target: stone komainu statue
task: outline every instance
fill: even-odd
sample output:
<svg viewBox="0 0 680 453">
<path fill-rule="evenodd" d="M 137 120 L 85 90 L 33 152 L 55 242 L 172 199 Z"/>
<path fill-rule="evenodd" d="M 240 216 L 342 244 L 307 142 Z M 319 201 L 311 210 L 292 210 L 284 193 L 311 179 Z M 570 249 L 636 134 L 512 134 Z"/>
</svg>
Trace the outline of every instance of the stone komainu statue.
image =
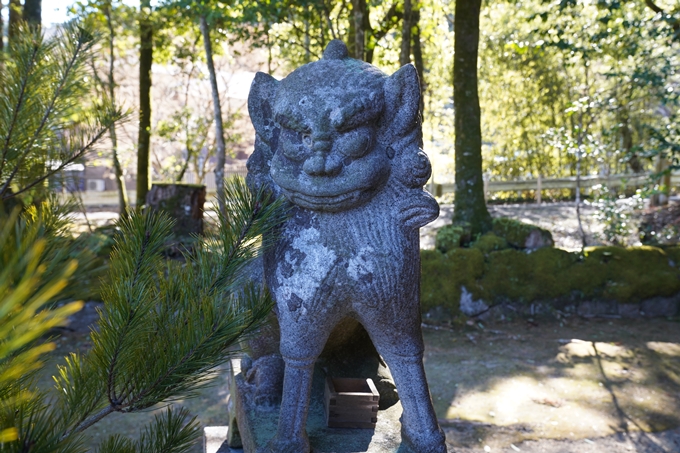
<svg viewBox="0 0 680 453">
<path fill-rule="evenodd" d="M 348 57 L 346 46 L 336 39 L 328 45 L 321 60 L 304 65 L 280 81 L 259 72 L 252 85 L 247 106 L 257 134 L 254 152 L 248 162 L 248 182 L 253 189 L 265 186 L 276 195 L 283 195 L 291 204 L 290 216 L 277 234 L 275 245 L 264 254 L 264 279 L 274 299 L 281 333 L 280 351 L 286 366 L 278 430 L 269 447 L 272 452 L 303 453 L 311 451 L 305 429 L 314 364 L 335 325 L 348 316 L 360 321 L 392 372 L 403 408 L 402 436 L 407 446 L 417 453 L 446 453 L 445 439 L 434 414 L 422 362 L 423 346 L 419 300 L 420 265 L 418 228 L 438 217 L 438 203 L 422 188 L 432 172 L 427 156 L 421 151 L 422 135 L 419 117 L 420 87 L 415 69 L 409 64 L 389 77 L 371 65 Z"/>
</svg>

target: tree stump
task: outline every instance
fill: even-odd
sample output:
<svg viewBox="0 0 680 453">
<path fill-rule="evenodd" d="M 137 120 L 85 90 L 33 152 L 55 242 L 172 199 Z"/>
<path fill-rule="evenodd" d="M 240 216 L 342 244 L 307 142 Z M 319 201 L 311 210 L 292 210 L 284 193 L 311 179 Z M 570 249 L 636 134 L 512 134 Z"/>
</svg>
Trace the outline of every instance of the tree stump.
<svg viewBox="0 0 680 453">
<path fill-rule="evenodd" d="M 192 234 L 202 234 L 203 230 L 203 209 L 206 197 L 206 187 L 202 185 L 182 184 L 153 184 L 151 189 L 148 193 L 146 199 L 146 204 L 150 210 L 160 210 L 165 212 L 176 221 L 173 231 L 177 236 L 186 236 Z"/>
</svg>

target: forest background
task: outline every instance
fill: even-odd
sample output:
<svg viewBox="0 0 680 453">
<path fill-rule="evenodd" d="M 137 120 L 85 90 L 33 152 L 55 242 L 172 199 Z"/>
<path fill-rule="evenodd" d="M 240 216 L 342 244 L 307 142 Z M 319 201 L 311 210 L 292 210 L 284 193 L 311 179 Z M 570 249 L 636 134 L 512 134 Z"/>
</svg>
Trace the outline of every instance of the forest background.
<svg viewBox="0 0 680 453">
<path fill-rule="evenodd" d="M 110 143 L 99 150 L 99 162 L 117 169 L 117 178 L 136 179 L 149 167 L 151 181 L 182 180 L 188 170 L 199 183 L 216 168 L 221 136 L 228 157 L 243 159 L 250 151 L 254 135 L 249 124 L 245 104 L 249 78 L 257 69 L 281 77 L 296 67 L 319 58 L 326 44 L 334 37 L 346 41 L 353 56 L 373 63 L 389 74 L 406 63 L 414 63 L 422 80 L 424 148 L 433 162 L 435 181 L 453 183 L 455 140 L 453 90 L 454 40 L 454 2 L 442 0 L 371 0 L 241 1 L 237 2 L 173 0 L 139 4 L 112 0 L 74 2 L 68 8 L 68 18 L 78 18 L 98 30 L 102 39 L 92 64 L 97 74 L 91 81 L 94 90 L 108 91 L 120 106 L 151 115 L 144 124 L 132 119 L 113 128 Z M 603 176 L 652 171 L 651 190 L 669 190 L 663 178 L 677 164 L 678 138 L 677 112 L 678 4 L 670 0 L 543 0 L 509 1 L 481 2 L 478 74 L 481 115 L 483 173 L 496 181 L 598 174 Z M 205 19 L 215 60 L 223 128 L 216 134 L 210 80 L 200 20 Z M 144 49 L 152 51 L 153 71 L 150 79 L 139 78 Z M 49 22 L 50 5 L 44 4 L 43 22 Z M 148 89 L 153 86 L 148 102 L 140 93 Z"/>
</svg>

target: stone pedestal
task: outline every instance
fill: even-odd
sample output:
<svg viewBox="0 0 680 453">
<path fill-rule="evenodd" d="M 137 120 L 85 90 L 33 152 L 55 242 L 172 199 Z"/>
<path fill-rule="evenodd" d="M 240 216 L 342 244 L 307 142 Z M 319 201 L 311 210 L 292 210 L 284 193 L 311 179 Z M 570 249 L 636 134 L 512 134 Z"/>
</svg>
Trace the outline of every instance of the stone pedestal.
<svg viewBox="0 0 680 453">
<path fill-rule="evenodd" d="M 226 442 L 228 435 L 228 426 L 211 426 L 204 428 L 204 453 L 232 453 Z"/>
<path fill-rule="evenodd" d="M 401 404 L 397 403 L 386 409 L 378 411 L 376 429 L 350 429 L 330 428 L 326 426 L 325 413 L 323 402 L 325 374 L 318 366 L 315 371 L 307 425 L 307 431 L 314 453 L 356 453 L 360 452 L 371 453 L 406 453 L 405 447 L 401 447 L 400 423 L 399 418 L 402 412 Z M 240 369 L 240 360 L 236 359 L 232 361 L 230 381 L 230 403 L 228 445 L 234 448 L 242 447 L 244 453 L 262 453 L 268 441 L 276 434 L 279 414 L 279 405 L 268 408 L 258 408 L 252 402 L 251 390 L 245 381 Z"/>
</svg>

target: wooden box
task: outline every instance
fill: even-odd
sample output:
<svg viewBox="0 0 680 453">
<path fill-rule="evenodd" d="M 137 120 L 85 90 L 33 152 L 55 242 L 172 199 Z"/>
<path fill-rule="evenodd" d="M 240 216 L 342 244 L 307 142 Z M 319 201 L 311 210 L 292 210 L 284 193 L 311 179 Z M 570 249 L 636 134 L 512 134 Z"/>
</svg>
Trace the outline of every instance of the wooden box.
<svg viewBox="0 0 680 453">
<path fill-rule="evenodd" d="M 327 426 L 335 428 L 361 428 L 370 429 L 376 427 L 379 399 L 379 394 L 372 380 L 368 379 L 344 378 L 333 378 L 327 375 L 325 387 L 324 398 Z"/>
</svg>

